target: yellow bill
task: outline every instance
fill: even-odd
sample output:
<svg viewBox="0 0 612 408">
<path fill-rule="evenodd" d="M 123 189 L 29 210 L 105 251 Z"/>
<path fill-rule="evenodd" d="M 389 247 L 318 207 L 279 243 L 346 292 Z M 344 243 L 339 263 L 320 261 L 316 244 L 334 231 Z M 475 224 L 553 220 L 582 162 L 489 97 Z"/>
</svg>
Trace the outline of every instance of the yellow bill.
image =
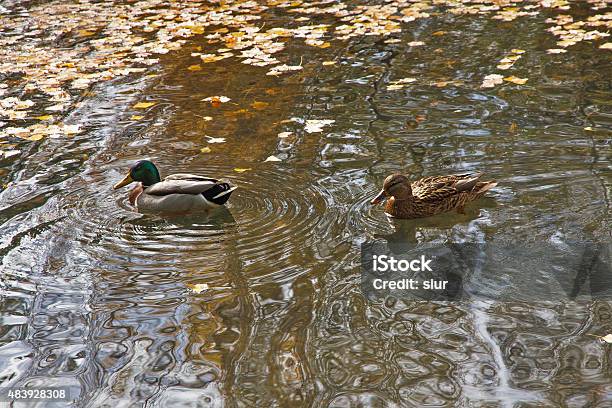
<svg viewBox="0 0 612 408">
<path fill-rule="evenodd" d="M 125 178 L 113 186 L 113 189 L 117 189 L 127 185 L 133 182 L 134 181 L 132 178 L 130 173 L 129 173 L 124 177 Z"/>
</svg>

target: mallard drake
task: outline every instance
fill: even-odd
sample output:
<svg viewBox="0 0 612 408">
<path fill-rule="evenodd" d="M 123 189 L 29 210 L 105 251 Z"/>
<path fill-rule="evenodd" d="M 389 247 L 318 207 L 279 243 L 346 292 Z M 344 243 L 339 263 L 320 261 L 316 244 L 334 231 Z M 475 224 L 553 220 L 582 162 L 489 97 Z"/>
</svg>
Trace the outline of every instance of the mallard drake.
<svg viewBox="0 0 612 408">
<path fill-rule="evenodd" d="M 483 173 L 468 173 L 464 174 L 426 177 L 411 183 L 406 176 L 399 174 L 392 174 L 385 179 L 382 190 L 370 203 L 374 205 L 388 198 L 385 208 L 385 212 L 393 217 L 405 219 L 419 218 L 431 216 L 454 210 L 463 214 L 465 204 L 482 196 L 486 192 L 498 184 L 494 181 L 478 181 Z"/>
<path fill-rule="evenodd" d="M 131 167 L 124 179 L 114 185 L 113 189 L 117 189 L 134 182 L 139 182 L 129 194 L 129 200 L 131 204 L 137 207 L 139 211 L 150 212 L 169 212 L 180 213 L 212 210 L 225 204 L 235 188 L 228 183 L 202 176 L 190 174 L 173 174 L 168 176 L 162 181 L 158 170 L 152 162 L 147 160 L 141 160 Z"/>
</svg>

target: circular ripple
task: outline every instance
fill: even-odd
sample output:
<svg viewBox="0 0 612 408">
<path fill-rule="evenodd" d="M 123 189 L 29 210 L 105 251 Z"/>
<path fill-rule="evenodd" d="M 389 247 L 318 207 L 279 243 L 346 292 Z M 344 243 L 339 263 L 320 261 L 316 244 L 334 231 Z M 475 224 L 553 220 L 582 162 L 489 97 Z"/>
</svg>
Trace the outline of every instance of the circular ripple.
<svg viewBox="0 0 612 408">
<path fill-rule="evenodd" d="M 65 208 L 76 231 L 67 232 L 75 235 L 83 250 L 92 258 L 120 269 L 151 271 L 159 270 L 180 273 L 191 270 L 222 274 L 227 268 L 243 271 L 249 277 L 268 277 L 281 273 L 285 275 L 302 273 L 307 263 L 301 258 L 304 251 L 316 245 L 330 221 L 325 210 L 332 199 L 321 187 L 310 185 L 308 180 L 293 173 L 269 168 L 255 169 L 246 173 L 234 173 L 231 168 L 209 166 L 206 173 L 224 175 L 238 186 L 225 208 L 221 208 L 208 215 L 198 215 L 164 217 L 157 215 L 137 214 L 127 201 L 127 191 L 111 192 L 111 180 L 94 176 L 66 200 Z"/>
<path fill-rule="evenodd" d="M 333 200 L 326 190 L 317 185 L 313 185 L 309 179 L 295 174 L 266 169 L 240 174 L 232 178 L 239 187 L 232 199 L 229 208 L 236 218 L 239 229 L 238 249 L 246 266 L 252 267 L 257 276 L 270 276 L 278 273 L 297 274 L 312 260 L 300 259 L 305 251 L 310 250 L 327 234 L 330 218 L 325 211 Z"/>
</svg>

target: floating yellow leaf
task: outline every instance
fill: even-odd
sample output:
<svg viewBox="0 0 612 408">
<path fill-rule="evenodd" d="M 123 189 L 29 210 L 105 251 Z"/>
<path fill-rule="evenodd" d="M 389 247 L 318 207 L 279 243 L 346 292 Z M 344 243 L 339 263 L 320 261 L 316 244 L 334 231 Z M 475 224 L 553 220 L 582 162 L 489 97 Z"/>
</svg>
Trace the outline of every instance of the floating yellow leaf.
<svg viewBox="0 0 612 408">
<path fill-rule="evenodd" d="M 323 61 L 322 64 L 323 66 L 327 66 L 334 65 L 338 62 L 335 61 Z"/>
<path fill-rule="evenodd" d="M 194 34 L 202 34 L 205 32 L 205 28 L 202 26 L 188 26 L 189 30 Z"/>
<path fill-rule="evenodd" d="M 225 96 L 213 96 L 205 98 L 201 101 L 210 102 L 213 107 L 219 107 L 221 103 L 225 103 L 231 100 L 229 97 Z"/>
<path fill-rule="evenodd" d="M 63 104 L 59 104 L 51 106 L 50 106 L 44 109 L 47 111 L 51 111 L 54 112 L 61 111 L 65 109 L 65 105 Z"/>
<path fill-rule="evenodd" d="M 157 103 L 155 102 L 139 102 L 133 106 L 133 108 L 138 109 L 145 109 L 155 105 Z"/>
<path fill-rule="evenodd" d="M 209 289 L 209 287 L 207 284 L 203 283 L 201 284 L 187 284 L 187 285 L 194 293 L 198 294 Z"/>
<path fill-rule="evenodd" d="M 140 115 L 133 115 L 129 118 L 132 120 L 140 120 L 144 118 L 144 116 Z"/>
<path fill-rule="evenodd" d="M 612 50 L 612 42 L 610 42 L 602 44 L 599 48 L 602 49 L 607 49 Z"/>
<path fill-rule="evenodd" d="M 519 49 L 512 49 L 511 52 L 515 54 L 521 54 L 525 53 L 525 50 Z"/>
<path fill-rule="evenodd" d="M 292 135 L 294 133 L 292 132 L 282 132 L 278 134 L 278 137 L 281 138 L 286 138 Z"/>
<path fill-rule="evenodd" d="M 277 76 L 283 73 L 300 70 L 304 69 L 302 68 L 304 67 L 297 65 L 295 66 L 283 65 L 272 67 L 266 75 L 271 76 Z"/>
<path fill-rule="evenodd" d="M 199 65 L 190 65 L 187 69 L 190 71 L 198 71 L 202 70 L 202 67 Z"/>
<path fill-rule="evenodd" d="M 210 153 L 212 151 L 210 147 L 204 147 L 200 149 L 200 152 L 203 153 Z"/>
<path fill-rule="evenodd" d="M 324 127 L 332 124 L 335 123 L 335 120 L 325 119 L 314 119 L 310 120 L 306 120 L 305 125 L 305 131 L 308 133 L 315 133 L 322 132 Z"/>
<path fill-rule="evenodd" d="M 37 141 L 43 139 L 44 135 L 40 133 L 38 133 L 26 138 L 27 140 L 32 141 Z"/>
<path fill-rule="evenodd" d="M 390 82 L 391 83 L 387 86 L 387 90 L 396 90 L 403 89 L 405 85 L 409 83 L 415 82 L 418 80 L 415 78 L 405 77 L 407 78 L 403 78 Z"/>
<path fill-rule="evenodd" d="M 85 30 L 78 30 L 77 32 L 78 36 L 83 37 L 91 36 L 95 34 L 97 32 Z"/>
<path fill-rule="evenodd" d="M 503 76 L 498 74 L 490 74 L 486 76 L 485 77 L 482 84 L 481 83 L 481 88 L 491 88 L 503 82 Z"/>
<path fill-rule="evenodd" d="M 221 61 L 224 57 L 214 54 L 203 54 L 205 55 L 200 55 L 200 59 L 206 63 L 218 61 Z"/>
<path fill-rule="evenodd" d="M 446 34 L 448 32 L 444 31 L 440 30 L 441 31 L 437 31 L 433 33 L 432 34 L 432 35 L 437 36 L 442 36 Z"/>
<path fill-rule="evenodd" d="M 273 155 L 272 155 L 268 157 L 263 161 L 268 162 L 278 162 L 282 161 L 281 159 Z"/>
<path fill-rule="evenodd" d="M 573 45 L 576 44 L 576 41 L 570 40 L 569 39 L 567 40 L 558 41 L 557 44 L 558 45 L 565 48 Z"/>
<path fill-rule="evenodd" d="M 80 125 L 65 125 L 63 128 L 64 133 L 67 135 L 72 135 L 77 134 L 82 132 Z"/>
<path fill-rule="evenodd" d="M 30 129 L 26 128 L 21 128 L 12 127 L 8 128 L 2 129 L 7 135 L 11 135 L 23 138 L 27 138 L 30 133 Z"/>
<path fill-rule="evenodd" d="M 206 136 L 208 140 L 207 139 L 208 143 L 213 143 L 211 144 L 218 143 L 225 143 L 226 139 L 224 138 L 218 137 L 214 137 Z"/>
<path fill-rule="evenodd" d="M 512 67 L 513 65 L 513 63 L 503 63 L 505 64 L 501 64 L 497 65 L 497 68 L 501 70 L 506 70 Z"/>
<path fill-rule="evenodd" d="M 233 170 L 236 172 L 241 173 L 252 170 L 252 168 L 234 168 Z"/>
<path fill-rule="evenodd" d="M 504 80 L 512 83 L 521 85 L 526 83 L 529 80 L 526 78 L 521 78 L 513 76 L 508 76 L 510 77 L 504 77 Z"/>
<path fill-rule="evenodd" d="M 39 116 L 35 117 L 35 119 L 43 121 L 49 120 L 53 120 L 53 116 L 51 115 L 41 115 L 43 116 Z"/>
<path fill-rule="evenodd" d="M 416 78 L 408 77 L 404 78 L 402 78 L 394 81 L 391 83 L 396 84 L 403 84 L 415 82 L 418 80 Z"/>
</svg>

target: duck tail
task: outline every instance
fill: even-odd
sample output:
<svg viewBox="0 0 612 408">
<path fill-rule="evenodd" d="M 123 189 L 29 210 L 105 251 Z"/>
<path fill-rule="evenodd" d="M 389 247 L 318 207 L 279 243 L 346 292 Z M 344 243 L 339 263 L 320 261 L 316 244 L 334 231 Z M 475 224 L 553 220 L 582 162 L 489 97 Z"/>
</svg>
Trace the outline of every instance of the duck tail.
<svg viewBox="0 0 612 408">
<path fill-rule="evenodd" d="M 487 191 L 495 187 L 498 183 L 494 180 L 489 180 L 491 181 L 481 182 L 476 185 L 475 192 L 480 196 L 484 194 Z"/>
<path fill-rule="evenodd" d="M 461 175 L 462 179 L 456 182 L 454 186 L 459 192 L 464 191 L 474 191 L 475 187 L 476 187 L 480 184 L 485 184 L 477 181 L 482 175 L 484 173 L 474 173 L 470 174 Z"/>
<path fill-rule="evenodd" d="M 233 186 L 226 182 L 220 182 L 211 188 L 202 193 L 205 199 L 218 205 L 224 205 L 228 201 L 231 194 L 237 187 Z"/>
</svg>

